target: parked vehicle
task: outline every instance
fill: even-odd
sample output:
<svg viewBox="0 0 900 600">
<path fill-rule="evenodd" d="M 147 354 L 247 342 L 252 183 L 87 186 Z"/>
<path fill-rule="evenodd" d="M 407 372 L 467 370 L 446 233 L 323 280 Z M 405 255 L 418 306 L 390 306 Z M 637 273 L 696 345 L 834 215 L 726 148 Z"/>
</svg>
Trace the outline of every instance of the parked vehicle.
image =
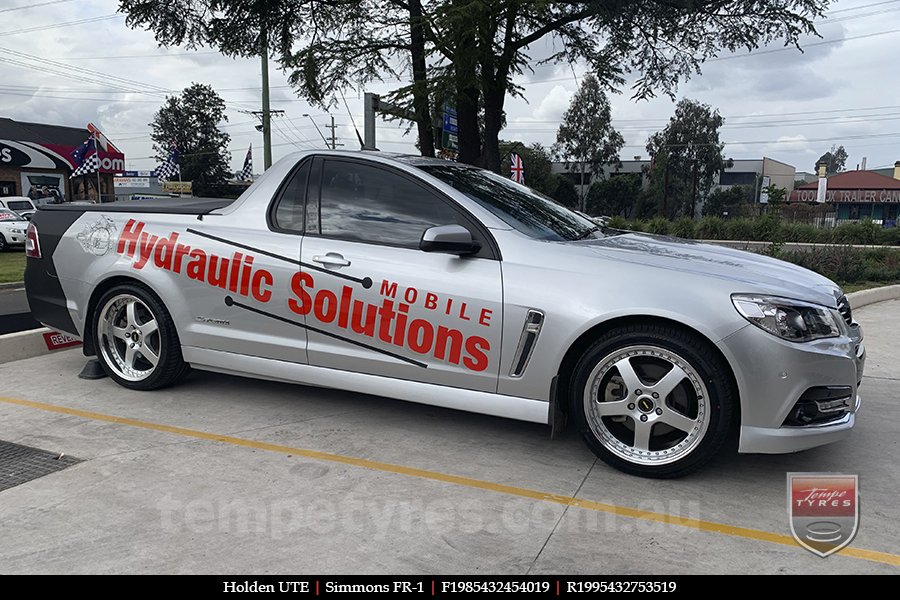
<svg viewBox="0 0 900 600">
<path fill-rule="evenodd" d="M 0 197 L 0 208 L 8 209 L 17 213 L 26 219 L 30 219 L 32 215 L 36 212 L 38 208 L 34 201 L 27 197 L 21 196 L 11 196 L 9 197 Z"/>
<path fill-rule="evenodd" d="M 25 233 L 28 222 L 21 216 L 17 213 L 8 209 L 0 208 L 0 251 L 5 251 L 13 247 L 19 246 L 24 247 L 25 243 Z"/>
<path fill-rule="evenodd" d="M 466 165 L 425 158 L 372 153 L 326 152 L 296 153 L 273 166 L 236 201 L 191 199 L 127 201 L 91 206 L 55 205 L 37 212 L 28 230 L 26 288 L 33 315 L 44 324 L 83 338 L 85 353 L 97 356 L 107 375 L 126 388 L 145 391 L 176 383 L 191 368 L 344 389 L 562 427 L 568 418 L 599 457 L 622 471 L 644 476 L 673 477 L 696 469 L 719 452 L 728 435 L 738 429 L 740 452 L 782 453 L 805 449 L 842 439 L 854 425 L 865 355 L 863 336 L 838 285 L 815 273 L 765 256 L 665 237 L 608 230 L 504 177 Z"/>
</svg>

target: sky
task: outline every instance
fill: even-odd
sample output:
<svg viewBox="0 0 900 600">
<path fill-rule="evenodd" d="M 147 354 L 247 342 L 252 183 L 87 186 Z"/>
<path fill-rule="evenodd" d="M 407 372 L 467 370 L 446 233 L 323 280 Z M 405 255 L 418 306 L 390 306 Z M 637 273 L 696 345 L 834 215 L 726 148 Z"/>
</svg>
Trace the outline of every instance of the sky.
<svg viewBox="0 0 900 600">
<path fill-rule="evenodd" d="M 196 82 L 209 84 L 226 100 L 228 122 L 221 125 L 231 136 L 232 169 L 239 170 L 251 143 L 256 173 L 262 170 L 262 135 L 255 130 L 256 118 L 243 112 L 261 108 L 260 59 L 229 59 L 212 49 L 160 48 L 150 32 L 128 28 L 115 0 L 4 0 L 0 9 L 0 116 L 25 121 L 81 127 L 92 121 L 125 153 L 128 169 L 149 170 L 157 166 L 149 135 L 153 115 L 166 97 Z M 811 37 L 802 42 L 805 53 L 777 44 L 753 52 L 726 53 L 702 66 L 702 74 L 680 84 L 676 99 L 687 97 L 714 106 L 726 119 L 721 133 L 727 157 L 737 159 L 768 157 L 794 165 L 798 171 L 813 171 L 815 160 L 833 144 L 843 144 L 849 155 L 847 167 L 852 170 L 866 157 L 868 169 L 893 165 L 900 157 L 900 88 L 895 57 L 900 35 L 900 0 L 840 0 L 831 4 L 827 18 L 816 25 L 822 38 Z M 275 160 L 297 150 L 325 146 L 315 126 L 327 136 L 331 115 L 335 120 L 339 141 L 349 149 L 359 148 L 351 117 L 361 132 L 363 89 L 345 91 L 349 112 L 342 102 L 326 111 L 300 100 L 274 62 L 270 63 L 271 107 L 285 112 L 273 120 L 273 156 Z M 524 99 L 508 98 L 504 139 L 552 145 L 560 121 L 586 69 L 583 65 L 540 66 L 515 81 L 524 86 Z M 613 124 L 627 140 L 620 159 L 647 158 L 646 138 L 663 127 L 674 112 L 674 101 L 665 96 L 648 101 L 633 101 L 627 90 L 611 96 Z M 378 122 L 378 145 L 382 150 L 415 153 L 415 134 L 400 123 Z M 383 94 L 393 88 L 391 83 L 368 85 L 365 90 Z M 548 48 L 538 45 L 530 53 L 538 57 Z"/>
</svg>

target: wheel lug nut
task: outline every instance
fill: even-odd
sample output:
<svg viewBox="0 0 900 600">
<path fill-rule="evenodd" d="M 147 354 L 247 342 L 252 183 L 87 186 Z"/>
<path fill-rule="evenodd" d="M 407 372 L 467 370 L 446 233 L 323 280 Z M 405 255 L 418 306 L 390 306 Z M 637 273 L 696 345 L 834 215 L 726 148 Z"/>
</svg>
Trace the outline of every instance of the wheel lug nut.
<svg viewBox="0 0 900 600">
<path fill-rule="evenodd" d="M 663 410 L 661 408 L 657 408 L 655 412 L 656 412 L 657 415 L 661 415 L 663 414 Z"/>
<path fill-rule="evenodd" d="M 646 422 L 648 419 L 647 414 L 646 416 L 645 414 L 640 416 L 640 420 L 643 422 Z"/>
<path fill-rule="evenodd" d="M 633 403 L 629 403 L 628 405 L 628 409 L 630 410 L 634 410 L 635 408 L 635 404 Z"/>
<path fill-rule="evenodd" d="M 659 394 L 657 392 L 653 392 L 652 395 L 652 396 L 654 399 L 658 399 L 659 398 Z"/>
<path fill-rule="evenodd" d="M 639 396 L 643 394 L 642 390 L 638 389 L 634 391 L 634 393 Z"/>
</svg>

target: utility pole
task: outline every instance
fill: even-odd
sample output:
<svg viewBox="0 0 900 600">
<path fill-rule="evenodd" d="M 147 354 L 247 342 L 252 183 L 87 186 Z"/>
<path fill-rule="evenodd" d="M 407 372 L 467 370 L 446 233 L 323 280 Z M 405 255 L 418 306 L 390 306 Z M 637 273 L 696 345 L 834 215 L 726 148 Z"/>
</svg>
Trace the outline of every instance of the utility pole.
<svg viewBox="0 0 900 600">
<path fill-rule="evenodd" d="M 337 146 L 344 146 L 344 143 L 337 143 L 336 130 L 337 126 L 336 126 L 333 114 L 330 119 L 330 125 L 325 125 L 323 126 L 331 130 L 330 141 L 326 141 L 326 145 L 327 145 L 333 150 L 335 150 Z"/>
<path fill-rule="evenodd" d="M 265 21 L 265 16 L 261 14 L 260 37 L 260 43 L 262 86 L 262 109 L 261 113 L 264 153 L 264 170 L 268 169 L 272 163 L 271 120 L 269 89 L 268 58 L 268 40 L 267 29 Z"/>
</svg>

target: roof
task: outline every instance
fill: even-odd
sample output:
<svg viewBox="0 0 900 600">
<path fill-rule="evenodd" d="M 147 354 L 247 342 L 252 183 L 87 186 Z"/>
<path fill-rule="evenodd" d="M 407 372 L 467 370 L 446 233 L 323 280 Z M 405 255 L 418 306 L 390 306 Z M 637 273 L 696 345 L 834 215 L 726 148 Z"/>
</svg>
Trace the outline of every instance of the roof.
<svg viewBox="0 0 900 600">
<path fill-rule="evenodd" d="M 848 171 L 828 177 L 828 190 L 843 189 L 853 190 L 864 189 L 896 189 L 900 190 L 900 180 L 872 171 Z M 816 189 L 818 184 L 816 180 L 799 186 L 794 189 Z"/>
<path fill-rule="evenodd" d="M 90 134 L 86 128 L 80 128 L 42 124 L 15 121 L 11 119 L 0 117 L 0 139 L 5 139 L 22 142 L 32 142 L 65 146 L 76 147 L 83 143 Z"/>
</svg>

